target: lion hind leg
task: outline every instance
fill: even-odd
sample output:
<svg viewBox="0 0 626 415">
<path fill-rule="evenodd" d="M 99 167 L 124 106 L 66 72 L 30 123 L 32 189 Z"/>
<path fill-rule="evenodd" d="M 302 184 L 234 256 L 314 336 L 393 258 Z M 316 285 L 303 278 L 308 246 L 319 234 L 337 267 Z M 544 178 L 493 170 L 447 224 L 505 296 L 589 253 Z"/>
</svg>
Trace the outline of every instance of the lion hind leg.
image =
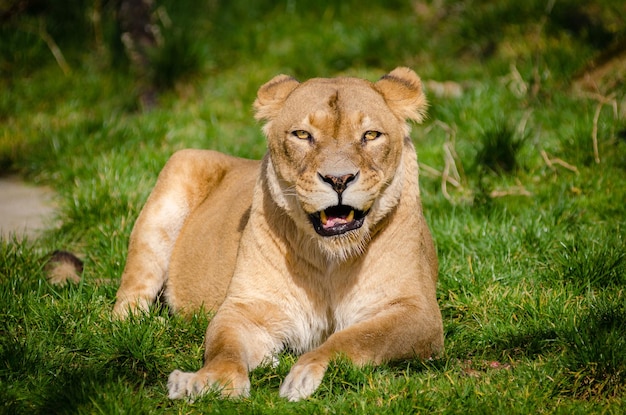
<svg viewBox="0 0 626 415">
<path fill-rule="evenodd" d="M 121 279 L 121 284 L 116 296 L 116 302 L 112 313 L 119 318 L 123 318 L 130 313 L 147 310 L 156 299 L 166 281 L 172 252 L 179 234 L 190 213 L 204 200 L 212 189 L 219 183 L 229 167 L 229 161 L 217 153 L 206 150 L 180 150 L 170 158 L 161 172 L 154 188 L 135 224 L 130 237 L 127 261 Z"/>
</svg>

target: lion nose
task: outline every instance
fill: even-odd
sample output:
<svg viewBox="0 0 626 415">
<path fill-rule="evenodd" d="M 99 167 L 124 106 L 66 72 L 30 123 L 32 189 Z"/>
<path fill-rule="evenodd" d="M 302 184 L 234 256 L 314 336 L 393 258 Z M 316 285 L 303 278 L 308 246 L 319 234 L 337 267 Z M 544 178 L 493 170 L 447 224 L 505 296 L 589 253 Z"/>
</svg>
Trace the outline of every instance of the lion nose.
<svg viewBox="0 0 626 415">
<path fill-rule="evenodd" d="M 355 174 L 347 174 L 339 176 L 331 175 L 323 175 L 318 173 L 320 178 L 325 182 L 331 185 L 331 186 L 340 196 L 345 189 L 346 189 L 349 184 L 355 180 L 358 176 L 358 172 Z"/>
</svg>

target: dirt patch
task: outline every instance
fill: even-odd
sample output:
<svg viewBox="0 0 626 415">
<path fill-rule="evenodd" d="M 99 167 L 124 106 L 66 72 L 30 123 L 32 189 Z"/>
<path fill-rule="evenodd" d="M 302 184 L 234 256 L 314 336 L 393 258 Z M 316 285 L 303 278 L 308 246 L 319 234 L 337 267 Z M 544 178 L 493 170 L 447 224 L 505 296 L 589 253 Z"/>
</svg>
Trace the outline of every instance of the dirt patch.
<svg viewBox="0 0 626 415">
<path fill-rule="evenodd" d="M 608 48 L 595 59 L 590 62 L 575 78 L 573 84 L 574 90 L 578 92 L 585 93 L 598 94 L 602 96 L 608 96 L 626 81 L 626 40 L 615 44 Z"/>
<path fill-rule="evenodd" d="M 43 230 L 53 225 L 54 206 L 53 201 L 54 193 L 51 189 L 44 187 L 39 187 L 28 184 L 16 177 L 0 177 L 0 234 L 2 239 L 7 240 L 14 235 L 19 239 L 25 237 L 34 238 Z"/>
</svg>

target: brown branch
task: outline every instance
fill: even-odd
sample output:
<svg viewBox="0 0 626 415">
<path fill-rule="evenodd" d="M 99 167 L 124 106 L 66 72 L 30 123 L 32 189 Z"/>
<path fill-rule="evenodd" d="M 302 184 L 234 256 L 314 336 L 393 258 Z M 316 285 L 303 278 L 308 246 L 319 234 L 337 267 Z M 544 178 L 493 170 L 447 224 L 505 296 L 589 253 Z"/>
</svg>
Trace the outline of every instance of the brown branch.
<svg viewBox="0 0 626 415">
<path fill-rule="evenodd" d="M 443 176 L 442 172 L 438 171 L 438 170 L 423 163 L 419 163 L 420 170 L 422 171 L 431 177 L 435 178 L 439 178 Z M 462 184 L 453 178 L 448 176 L 446 181 L 455 187 L 460 188 Z"/>
<path fill-rule="evenodd" d="M 529 197 L 533 194 L 527 190 L 523 185 L 518 185 L 505 190 L 494 190 L 488 195 L 492 198 L 496 198 L 508 196 L 522 196 Z"/>
<path fill-rule="evenodd" d="M 518 124 L 516 129 L 518 134 L 520 137 L 524 137 L 525 132 L 528 121 L 530 118 L 532 114 L 533 111 L 534 110 L 530 109 L 526 111 Z"/>
<path fill-rule="evenodd" d="M 444 166 L 441 172 L 429 166 L 420 163 L 420 168 L 427 174 L 433 177 L 441 178 L 441 187 L 442 193 L 447 200 L 452 201 L 453 197 L 448 190 L 448 184 L 453 186 L 463 194 L 460 198 L 467 199 L 472 192 L 464 187 L 464 183 L 466 182 L 463 167 L 455 148 L 456 134 L 455 128 L 441 121 L 437 120 L 427 129 L 427 132 L 436 127 L 441 128 L 448 136 L 446 141 L 443 145 L 444 157 Z"/>
<path fill-rule="evenodd" d="M 606 105 L 612 104 L 613 111 L 614 113 L 614 117 L 617 118 L 617 104 L 614 93 L 606 97 L 599 94 L 590 94 L 590 97 L 596 99 L 598 102 L 594 115 L 592 131 L 592 139 L 594 155 L 594 159 L 597 164 L 600 164 L 600 159 L 598 147 L 598 123 L 602 108 Z"/>
<path fill-rule="evenodd" d="M 600 163 L 597 134 L 598 127 L 598 123 L 601 110 L 604 104 L 600 102 L 598 104 L 594 115 L 592 133 L 592 138 L 594 157 L 595 162 L 598 164 Z"/>
<path fill-rule="evenodd" d="M 565 168 L 579 175 L 579 171 L 576 166 L 570 164 L 559 158 L 550 158 L 545 150 L 541 150 L 540 153 L 544 161 L 548 167 L 554 171 L 556 171 L 554 164 L 560 165 L 560 166 Z"/>
<path fill-rule="evenodd" d="M 451 142 L 447 142 L 443 144 L 444 152 L 444 169 L 442 173 L 442 190 L 446 198 L 448 199 L 451 197 L 447 191 L 447 183 L 452 180 L 459 182 L 460 178 L 456 164 L 455 158 L 453 154 L 454 150 L 453 150 Z M 449 175 L 452 174 L 452 177 Z"/>
<path fill-rule="evenodd" d="M 570 164 L 559 158 L 555 158 L 551 160 L 553 164 L 554 163 L 557 164 L 577 174 L 579 174 L 579 171 L 576 166 Z"/>
<path fill-rule="evenodd" d="M 509 88 L 516 96 L 521 97 L 525 96 L 528 92 L 529 87 L 527 82 L 525 81 L 515 65 L 511 63 L 510 68 L 511 72 L 507 75 L 501 78 L 501 79 Z"/>
<path fill-rule="evenodd" d="M 39 28 L 39 34 L 44 41 L 47 45 L 53 55 L 59 66 L 65 75 L 68 75 L 72 72 L 64 57 L 62 52 L 50 34 L 47 31 L 43 20 L 41 18 Z"/>
<path fill-rule="evenodd" d="M 18 25 L 18 29 L 22 30 L 26 32 L 31 33 L 40 37 L 46 44 L 50 50 L 57 63 L 61 69 L 65 76 L 71 74 L 71 69 L 64 57 L 63 53 L 54 40 L 51 35 L 47 32 L 43 18 L 39 18 L 39 25 L 37 28 L 26 24 Z"/>
<path fill-rule="evenodd" d="M 105 49 L 104 40 L 104 32 L 102 22 L 102 0 L 95 0 L 93 5 L 93 9 L 91 14 L 91 18 L 93 25 L 95 43 L 97 52 L 98 51 L 101 55 Z"/>
<path fill-rule="evenodd" d="M 461 184 L 462 180 L 457 164 L 458 156 L 454 148 L 454 145 L 456 133 L 455 129 L 442 121 L 436 120 L 432 127 L 438 127 L 444 130 L 448 136 L 447 141 L 443 144 L 444 156 L 444 167 L 441 173 L 432 168 L 431 173 L 436 172 L 436 174 L 441 176 L 441 187 L 443 195 L 446 199 L 451 200 L 451 196 L 448 191 L 447 184 L 449 183 L 458 188 L 462 188 Z"/>
</svg>

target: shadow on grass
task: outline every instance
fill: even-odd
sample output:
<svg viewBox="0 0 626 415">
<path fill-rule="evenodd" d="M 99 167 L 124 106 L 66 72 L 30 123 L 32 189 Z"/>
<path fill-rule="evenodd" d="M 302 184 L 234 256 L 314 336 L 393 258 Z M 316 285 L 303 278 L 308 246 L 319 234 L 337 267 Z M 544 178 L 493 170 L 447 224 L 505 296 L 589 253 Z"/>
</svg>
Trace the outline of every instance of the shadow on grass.
<svg viewBox="0 0 626 415">
<path fill-rule="evenodd" d="M 598 289 L 610 287 L 624 286 L 626 282 L 626 244 L 617 236 L 609 238 L 601 238 L 599 242 L 592 239 L 580 240 L 570 244 L 563 244 L 556 256 L 557 267 L 555 267 L 553 278 L 561 279 L 582 291 L 592 288 Z"/>
<path fill-rule="evenodd" d="M 80 412 L 81 408 L 85 412 L 93 412 L 96 407 L 103 413 L 115 413 L 99 406 L 98 401 L 111 403 L 111 399 L 102 399 L 103 396 L 112 395 L 124 396 L 128 394 L 128 389 L 134 390 L 133 395 L 140 395 L 145 383 L 133 373 L 119 373 L 118 371 L 95 366 L 87 366 L 71 371 L 63 371 L 60 376 L 50 383 L 44 391 L 43 401 L 38 411 L 40 414 L 61 413 L 71 414 Z M 118 402 L 118 409 L 123 409 L 126 413 L 140 412 L 141 400 L 129 399 L 124 402 Z"/>
<path fill-rule="evenodd" d="M 28 344 L 17 339 L 6 339 L 1 344 L 2 355 L 0 359 L 5 365 L 2 376 L 9 386 L 0 393 L 0 399 L 4 413 L 21 414 L 72 414 L 81 412 L 94 413 L 94 408 L 103 413 L 119 413 L 119 410 L 141 413 L 142 399 L 131 398 L 121 401 L 112 400 L 110 396 L 129 396 L 144 395 L 144 383 L 153 384 L 160 373 L 151 372 L 140 364 L 131 364 L 127 362 L 103 361 L 85 351 L 69 351 L 60 363 L 58 358 L 42 355 L 36 345 Z M 117 408 L 102 408 L 100 405 L 113 405 Z"/>
<path fill-rule="evenodd" d="M 536 326 L 523 328 L 515 332 L 500 336 L 489 345 L 488 355 L 494 353 L 499 358 L 504 356 L 512 360 L 523 358 L 536 359 L 553 362 L 555 371 L 562 378 L 557 382 L 555 393 L 564 396 L 570 396 L 580 399 L 600 399 L 618 396 L 626 390 L 626 332 L 623 326 L 626 319 L 626 302 L 622 295 L 612 298 L 602 297 L 590 304 L 588 311 L 583 315 L 571 314 L 563 317 L 551 327 Z"/>
<path fill-rule="evenodd" d="M 563 394 L 572 395 L 580 399 L 596 399 L 620 396 L 626 391 L 626 331 L 623 326 L 626 319 L 626 299 L 622 297 L 612 301 L 602 298 L 598 300 L 591 306 L 588 314 L 579 319 L 573 319 L 571 326 L 564 334 L 562 339 L 565 349 L 562 361 L 566 369 L 565 376 L 566 381 L 563 386 Z"/>
</svg>

